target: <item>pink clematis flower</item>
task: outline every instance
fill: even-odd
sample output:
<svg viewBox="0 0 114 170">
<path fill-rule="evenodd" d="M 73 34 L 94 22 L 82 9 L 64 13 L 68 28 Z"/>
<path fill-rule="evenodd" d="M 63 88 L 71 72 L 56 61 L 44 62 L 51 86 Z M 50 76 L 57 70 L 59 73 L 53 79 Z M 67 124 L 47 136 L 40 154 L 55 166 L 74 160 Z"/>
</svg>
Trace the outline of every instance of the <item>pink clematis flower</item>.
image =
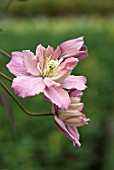
<svg viewBox="0 0 114 170">
<path fill-rule="evenodd" d="M 72 69 L 76 66 L 79 61 L 82 54 L 82 52 L 85 47 L 83 47 L 83 39 L 81 38 L 77 38 L 79 39 L 72 40 L 65 42 L 62 44 L 54 51 L 53 47 L 49 46 L 45 49 L 42 45 L 38 45 L 36 51 L 36 55 L 33 54 L 30 50 L 26 50 L 21 52 L 13 52 L 11 61 L 7 64 L 7 68 L 11 71 L 10 72 L 16 76 L 16 78 L 14 78 L 12 83 L 12 87 L 17 95 L 23 98 L 31 96 L 37 95 L 40 93 L 44 93 L 44 94 L 49 100 L 60 108 L 64 110 L 68 109 L 71 103 L 70 98 L 68 92 L 64 89 L 69 89 L 74 88 L 78 90 L 84 90 L 86 87 L 85 82 L 86 84 L 86 78 L 83 76 L 70 76 Z M 72 53 L 75 53 L 76 55 L 72 55 Z M 85 53 L 87 53 L 86 49 L 85 48 Z M 68 53 L 70 54 L 68 57 Z"/>
<path fill-rule="evenodd" d="M 82 126 L 86 124 L 88 124 L 89 119 L 87 119 L 85 115 L 82 112 L 82 111 L 84 104 L 82 103 L 80 103 L 81 95 L 82 97 L 82 92 L 78 90 L 70 90 L 69 95 L 70 93 L 71 104 L 70 108 L 66 111 L 60 109 L 56 106 L 54 105 L 52 110 L 53 110 L 55 122 L 59 129 L 69 138 L 73 141 L 74 146 L 79 146 L 81 145 L 79 141 L 79 135 L 78 131 L 76 127 Z"/>
</svg>

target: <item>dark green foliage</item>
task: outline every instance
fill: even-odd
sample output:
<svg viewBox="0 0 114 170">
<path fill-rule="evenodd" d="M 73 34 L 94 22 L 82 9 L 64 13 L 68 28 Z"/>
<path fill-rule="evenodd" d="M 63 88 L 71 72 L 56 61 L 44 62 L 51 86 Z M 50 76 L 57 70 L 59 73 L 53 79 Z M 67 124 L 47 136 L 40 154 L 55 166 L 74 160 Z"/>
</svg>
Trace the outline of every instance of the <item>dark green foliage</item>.
<svg viewBox="0 0 114 170">
<path fill-rule="evenodd" d="M 68 139 L 57 129 L 52 117 L 30 117 L 24 114 L 13 101 L 9 98 L 12 104 L 14 110 L 17 133 L 17 138 L 13 138 L 12 130 L 9 124 L 7 115 L 4 108 L 0 105 L 0 169 L 23 170 L 56 170 L 60 169 L 67 170 L 113 170 L 114 168 L 113 160 L 114 154 L 114 147 L 113 142 L 114 138 L 113 131 L 114 126 L 113 122 L 114 118 L 114 110 L 113 106 L 114 100 L 114 94 L 113 90 L 114 86 L 114 67 L 113 69 L 114 61 L 114 55 L 113 51 L 114 45 L 114 19 L 92 18 L 78 17 L 80 18 L 72 18 L 50 19 L 40 18 L 32 20 L 12 20 L 1 21 L 1 26 L 3 30 L 0 34 L 0 48 L 9 53 L 20 50 L 29 49 L 34 52 L 37 45 L 40 43 L 46 47 L 49 44 L 55 47 L 66 40 L 84 35 L 85 37 L 85 44 L 87 45 L 89 52 L 89 57 L 79 64 L 73 72 L 76 75 L 86 75 L 88 80 L 87 82 L 88 88 L 84 93 L 82 100 L 85 103 L 84 112 L 91 120 L 88 126 L 78 128 L 82 138 L 80 140 L 82 145 L 79 149 L 72 146 L 72 142 Z M 29 110 L 39 112 L 47 112 L 51 110 L 51 104 L 45 101 L 42 95 L 25 99 L 19 99 Z M 4 67 L 2 63 L 0 68 L 5 74 L 12 76 Z M 8 58 L 2 62 L 8 62 Z M 11 84 L 7 82 L 9 89 Z M 7 81 L 2 79 L 5 83 Z M 0 61 L 4 58 L 2 57 Z"/>
<path fill-rule="evenodd" d="M 51 16 L 65 15 L 86 14 L 98 14 L 105 15 L 114 14 L 114 1 L 112 0 L 92 0 L 80 0 L 82 1 L 76 0 L 37 0 L 14 0 L 11 2 L 12 0 L 1 0 L 2 4 L 4 4 L 4 8 L 6 7 L 7 9 L 7 4 L 11 4 L 8 11 L 9 11 L 10 14 L 21 16 L 25 16 L 42 15 L 40 14 Z"/>
</svg>

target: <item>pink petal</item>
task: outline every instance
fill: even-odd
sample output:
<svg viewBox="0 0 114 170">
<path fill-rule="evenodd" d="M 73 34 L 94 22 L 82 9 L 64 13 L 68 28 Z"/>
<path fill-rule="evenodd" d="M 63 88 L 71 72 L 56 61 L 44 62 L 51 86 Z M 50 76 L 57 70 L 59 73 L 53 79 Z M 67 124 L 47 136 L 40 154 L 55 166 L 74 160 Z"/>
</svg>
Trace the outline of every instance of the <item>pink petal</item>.
<svg viewBox="0 0 114 170">
<path fill-rule="evenodd" d="M 82 91 L 74 89 L 73 89 L 69 91 L 70 97 L 77 97 L 81 98 L 83 94 Z"/>
<path fill-rule="evenodd" d="M 44 66 L 44 54 L 46 49 L 45 49 L 41 44 L 37 46 L 36 53 L 36 57 L 38 58 L 39 62 L 40 69 L 42 70 Z"/>
<path fill-rule="evenodd" d="M 84 37 L 79 37 L 79 38 L 66 41 L 59 45 L 59 46 L 61 50 L 62 54 L 67 53 L 65 52 L 70 50 L 69 49 L 73 48 L 74 49 L 75 48 L 78 52 L 84 43 L 83 38 Z"/>
<path fill-rule="evenodd" d="M 63 110 L 67 110 L 69 107 L 71 102 L 68 94 L 67 91 L 66 91 L 60 87 L 53 86 L 49 88 L 47 87 L 45 88 L 44 93 L 47 98 L 51 100 L 50 101 L 56 105 Z"/>
<path fill-rule="evenodd" d="M 57 83 L 49 78 L 44 78 L 44 82 L 46 86 L 50 88 L 50 87 L 54 86 L 57 87 L 61 85 L 60 83 Z"/>
<path fill-rule="evenodd" d="M 66 127 L 63 121 L 60 119 L 55 115 L 54 118 L 55 122 L 57 126 L 67 137 L 73 141 L 74 145 L 80 146 L 81 145 L 79 141 L 79 135 L 77 129 L 74 127 L 67 127 L 69 126 Z"/>
<path fill-rule="evenodd" d="M 46 50 L 45 48 L 44 57 L 46 58 L 50 57 L 54 52 L 54 48 L 50 46 L 48 46 Z"/>
<path fill-rule="evenodd" d="M 59 46 L 61 50 L 61 57 L 66 58 L 70 57 L 74 57 L 79 59 L 79 61 L 81 61 L 86 57 L 88 56 L 87 49 L 85 45 L 82 44 L 84 44 L 83 37 L 79 37 L 79 38 L 67 41 L 63 43 Z"/>
<path fill-rule="evenodd" d="M 77 128 L 72 127 L 68 126 L 67 127 L 68 131 L 74 136 L 75 136 L 75 140 L 73 142 L 74 146 L 78 145 L 76 146 L 80 147 L 81 145 L 79 141 L 80 136 L 78 132 Z"/>
<path fill-rule="evenodd" d="M 78 61 L 78 59 L 74 58 L 68 58 L 66 59 L 65 60 L 65 61 L 61 63 L 59 67 L 59 70 L 56 74 L 58 75 L 53 76 L 51 79 L 57 82 L 61 82 L 65 79 L 70 75 L 73 68 L 77 65 Z"/>
<path fill-rule="evenodd" d="M 26 76 L 19 76 L 16 78 L 14 78 L 12 85 L 12 87 L 17 95 L 23 98 L 30 96 L 38 95 L 39 93 L 44 91 L 45 87 L 45 85 L 42 77 L 38 77 Z"/>
<path fill-rule="evenodd" d="M 71 57 L 71 58 L 64 59 L 66 60 L 60 64 L 60 69 L 63 70 L 72 70 L 77 64 L 79 60 L 76 58 Z"/>
<path fill-rule="evenodd" d="M 60 71 L 57 75 L 58 76 L 52 77 L 51 78 L 51 79 L 59 83 L 60 83 L 65 79 L 71 74 L 71 71 L 69 70 L 64 70 Z"/>
<path fill-rule="evenodd" d="M 87 86 L 85 85 L 86 81 L 86 78 L 83 76 L 74 76 L 72 75 L 70 76 L 64 80 L 63 79 L 62 86 L 63 88 L 70 89 L 74 89 L 72 88 L 79 90 L 85 90 Z"/>
<path fill-rule="evenodd" d="M 21 52 L 12 52 L 12 57 L 10 62 L 6 65 L 8 69 L 9 69 L 11 73 L 15 75 L 15 76 L 26 75 L 28 74 L 26 68 L 23 63 L 23 53 Z"/>
<path fill-rule="evenodd" d="M 88 51 L 86 46 L 84 44 L 81 49 L 79 50 L 81 51 L 77 51 L 79 52 L 75 54 L 74 57 L 78 58 L 79 60 L 80 61 L 81 61 L 88 56 Z"/>
<path fill-rule="evenodd" d="M 55 50 L 55 51 L 51 58 L 52 59 L 56 60 L 57 59 L 60 57 L 61 53 L 61 51 L 59 47 Z"/>
<path fill-rule="evenodd" d="M 23 55 L 24 57 L 23 58 L 24 64 L 27 70 L 27 72 L 33 75 L 40 75 L 40 73 L 38 69 L 37 68 L 37 60 L 33 53 L 31 52 L 29 51 L 31 50 L 25 50 L 24 52 L 23 50 Z"/>
</svg>

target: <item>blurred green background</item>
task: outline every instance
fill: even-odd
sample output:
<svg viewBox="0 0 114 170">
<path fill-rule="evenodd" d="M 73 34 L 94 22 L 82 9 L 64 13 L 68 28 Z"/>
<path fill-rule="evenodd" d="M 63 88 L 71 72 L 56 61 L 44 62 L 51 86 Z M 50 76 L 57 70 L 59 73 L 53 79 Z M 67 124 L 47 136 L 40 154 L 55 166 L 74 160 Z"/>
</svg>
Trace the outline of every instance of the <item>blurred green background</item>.
<svg viewBox="0 0 114 170">
<path fill-rule="evenodd" d="M 114 0 L 108 0 L 94 1 L 88 0 L 37 0 L 0 0 L 0 49 L 2 49 L 9 53 L 13 51 L 19 51 L 29 49 L 35 53 L 35 48 L 40 43 L 46 47 L 50 45 L 56 48 L 61 43 L 66 40 L 76 38 L 83 35 L 85 38 L 85 43 L 88 48 L 89 56 L 77 66 L 73 72 L 76 75 L 86 75 L 88 88 L 84 93 L 81 101 L 85 103 L 84 112 L 91 120 L 88 125 L 78 128 L 81 136 L 80 142 L 83 145 L 79 148 L 73 147 L 72 142 L 63 135 L 57 128 L 52 117 L 32 117 L 25 115 L 6 92 L 0 87 L 0 138 L 0 170 L 56 170 L 60 169 L 65 170 L 114 170 L 114 88 L 114 17 L 113 13 L 114 9 Z M 44 100 L 43 95 L 37 96 L 25 99 L 19 99 L 27 109 L 36 112 L 51 112 L 51 104 Z M 8 71 L 5 66 L 9 61 L 8 58 L 1 54 L 0 55 L 0 71 L 11 77 L 14 77 Z M 8 115 L 6 105 L 4 107 L 2 101 L 6 95 L 5 101 L 10 105 L 10 113 L 13 108 L 15 122 L 15 129 L 12 129 L 13 123 L 10 123 L 11 116 Z M 13 94 L 10 83 L 5 79 L 1 78 Z M 16 132 L 15 137 L 13 132 L 16 128 Z"/>
</svg>

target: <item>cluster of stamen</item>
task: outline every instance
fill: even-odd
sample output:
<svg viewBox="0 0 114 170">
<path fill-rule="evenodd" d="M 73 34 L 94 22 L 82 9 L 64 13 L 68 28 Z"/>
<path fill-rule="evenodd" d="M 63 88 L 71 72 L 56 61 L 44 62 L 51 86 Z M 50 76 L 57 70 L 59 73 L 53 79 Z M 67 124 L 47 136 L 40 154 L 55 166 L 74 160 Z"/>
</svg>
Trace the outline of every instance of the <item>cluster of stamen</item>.
<svg viewBox="0 0 114 170">
<path fill-rule="evenodd" d="M 56 71 L 58 67 L 58 60 L 54 61 L 56 60 L 50 60 L 48 59 L 45 63 L 44 68 L 42 74 L 43 77 L 51 77 Z"/>
</svg>

